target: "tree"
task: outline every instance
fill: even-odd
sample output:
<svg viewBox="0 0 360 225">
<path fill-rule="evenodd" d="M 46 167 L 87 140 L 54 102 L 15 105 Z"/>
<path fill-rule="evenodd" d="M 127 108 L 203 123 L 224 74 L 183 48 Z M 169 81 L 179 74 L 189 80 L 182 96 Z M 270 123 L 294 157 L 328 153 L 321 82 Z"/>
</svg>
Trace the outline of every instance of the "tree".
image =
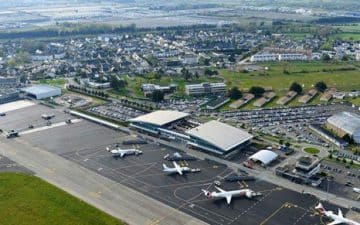
<svg viewBox="0 0 360 225">
<path fill-rule="evenodd" d="M 164 93 L 160 90 L 157 90 L 153 91 L 153 92 L 151 96 L 152 101 L 156 102 L 160 102 L 164 100 Z"/>
<path fill-rule="evenodd" d="M 326 61 L 327 62 L 331 60 L 331 57 L 327 54 L 323 54 L 321 58 L 321 60 Z"/>
<path fill-rule="evenodd" d="M 184 66 L 181 71 L 182 75 L 183 76 L 185 80 L 189 80 L 191 78 L 191 74 Z"/>
<path fill-rule="evenodd" d="M 325 82 L 321 81 L 319 83 L 318 81 L 315 85 L 316 89 L 321 92 L 324 92 L 327 88 L 327 86 Z"/>
<path fill-rule="evenodd" d="M 239 87 L 233 87 L 229 90 L 228 95 L 229 97 L 234 100 L 240 99 L 242 96 L 242 92 L 237 88 Z"/>
<path fill-rule="evenodd" d="M 249 92 L 255 95 L 255 97 L 261 97 L 265 91 L 265 89 L 261 87 L 255 86 L 254 86 L 250 88 Z"/>
<path fill-rule="evenodd" d="M 233 63 L 237 62 L 236 61 L 235 55 L 233 54 L 229 56 L 228 60 Z"/>
<path fill-rule="evenodd" d="M 285 145 L 288 149 L 291 145 L 289 142 L 286 142 Z"/>
<path fill-rule="evenodd" d="M 290 90 L 293 91 L 297 92 L 298 94 L 302 93 L 302 86 L 296 82 L 293 82 L 291 86 L 290 85 Z"/>
<path fill-rule="evenodd" d="M 348 143 L 352 145 L 353 143 L 354 145 L 354 141 L 352 137 L 351 138 L 349 134 L 345 134 L 342 139 Z"/>
<path fill-rule="evenodd" d="M 116 90 L 118 90 L 126 86 L 127 84 L 127 82 L 125 80 L 121 79 L 120 80 L 117 76 L 113 75 L 111 76 L 110 77 L 110 87 L 111 87 Z"/>
<path fill-rule="evenodd" d="M 331 153 L 328 157 L 330 158 L 328 159 L 332 159 L 333 157 L 333 155 Z"/>
</svg>

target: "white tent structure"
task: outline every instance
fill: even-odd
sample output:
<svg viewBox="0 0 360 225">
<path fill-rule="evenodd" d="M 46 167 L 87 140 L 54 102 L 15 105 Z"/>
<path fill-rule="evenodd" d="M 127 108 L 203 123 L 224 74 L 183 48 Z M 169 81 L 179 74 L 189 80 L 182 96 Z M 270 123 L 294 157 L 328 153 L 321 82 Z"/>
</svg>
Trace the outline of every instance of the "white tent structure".
<svg viewBox="0 0 360 225">
<path fill-rule="evenodd" d="M 260 163 L 264 166 L 270 165 L 269 164 L 278 158 L 278 154 L 274 153 L 273 151 L 267 150 L 261 150 L 249 157 L 249 159 L 255 162 L 262 162 Z"/>
</svg>

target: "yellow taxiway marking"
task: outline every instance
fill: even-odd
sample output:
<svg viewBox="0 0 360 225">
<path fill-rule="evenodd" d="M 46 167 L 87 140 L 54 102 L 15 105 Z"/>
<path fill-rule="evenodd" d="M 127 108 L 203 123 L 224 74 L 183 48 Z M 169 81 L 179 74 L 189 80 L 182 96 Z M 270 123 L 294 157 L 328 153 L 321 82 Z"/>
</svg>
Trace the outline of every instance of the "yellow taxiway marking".
<svg viewBox="0 0 360 225">
<path fill-rule="evenodd" d="M 264 225 L 267 222 L 279 212 L 284 208 L 289 208 L 296 207 L 298 206 L 291 203 L 285 202 L 287 203 L 285 203 L 282 205 L 276 210 L 268 217 L 260 223 L 260 225 Z"/>
</svg>

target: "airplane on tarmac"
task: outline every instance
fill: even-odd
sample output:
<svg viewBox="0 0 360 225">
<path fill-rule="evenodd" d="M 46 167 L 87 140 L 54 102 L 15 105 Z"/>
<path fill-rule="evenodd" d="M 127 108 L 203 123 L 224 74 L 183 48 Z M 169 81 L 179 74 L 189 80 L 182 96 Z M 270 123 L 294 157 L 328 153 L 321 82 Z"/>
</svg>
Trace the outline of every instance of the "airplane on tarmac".
<svg viewBox="0 0 360 225">
<path fill-rule="evenodd" d="M 106 150 L 111 153 L 113 157 L 120 157 L 122 158 L 127 155 L 138 155 L 142 154 L 142 151 L 135 149 L 123 149 L 119 148 L 111 149 L 108 147 L 107 146 Z"/>
<path fill-rule="evenodd" d="M 353 220 L 348 219 L 344 217 L 343 216 L 342 212 L 339 208 L 338 210 L 338 214 L 335 214 L 331 211 L 326 211 L 322 204 L 320 203 L 314 208 L 320 211 L 320 213 L 333 220 L 334 221 L 326 225 L 336 225 L 340 224 L 355 225 L 360 225 L 360 223 L 356 222 Z"/>
<path fill-rule="evenodd" d="M 219 199 L 220 198 L 226 198 L 227 204 L 230 204 L 232 199 L 232 197 L 237 197 L 244 196 L 250 199 L 254 197 L 262 195 L 262 194 L 258 192 L 254 192 L 253 190 L 247 189 L 243 189 L 228 191 L 226 191 L 220 188 L 215 186 L 215 188 L 220 192 L 210 192 L 206 190 L 202 189 L 202 190 L 206 197 L 211 198 Z"/>
<path fill-rule="evenodd" d="M 163 172 L 170 174 L 178 173 L 179 175 L 183 175 L 185 171 L 186 172 L 196 172 L 201 170 L 197 169 L 192 169 L 188 167 L 184 167 L 180 166 L 174 161 L 173 162 L 174 167 L 172 168 L 169 167 L 165 164 L 163 164 Z"/>
<path fill-rule="evenodd" d="M 360 188 L 353 188 L 353 191 L 360 194 Z"/>
</svg>

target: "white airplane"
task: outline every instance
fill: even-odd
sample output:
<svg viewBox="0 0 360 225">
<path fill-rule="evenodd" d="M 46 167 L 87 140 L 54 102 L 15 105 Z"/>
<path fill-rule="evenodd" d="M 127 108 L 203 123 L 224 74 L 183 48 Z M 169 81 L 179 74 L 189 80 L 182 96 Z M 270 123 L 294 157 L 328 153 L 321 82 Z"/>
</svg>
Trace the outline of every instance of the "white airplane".
<svg viewBox="0 0 360 225">
<path fill-rule="evenodd" d="M 220 188 L 215 186 L 215 188 L 220 192 L 210 192 L 206 190 L 202 189 L 202 190 L 206 197 L 211 198 L 219 199 L 220 198 L 226 198 L 227 204 L 230 204 L 232 199 L 232 197 L 237 197 L 244 196 L 250 199 L 254 197 L 262 195 L 261 193 L 254 192 L 253 190 L 247 189 L 243 189 L 228 191 L 226 191 Z"/>
<path fill-rule="evenodd" d="M 121 157 L 121 158 L 127 155 L 138 155 L 142 154 L 142 151 L 135 149 L 123 149 L 119 148 L 113 149 L 112 150 L 108 147 L 107 146 L 106 150 L 111 153 L 113 157 Z"/>
<path fill-rule="evenodd" d="M 360 188 L 353 188 L 353 190 L 355 193 L 359 193 L 360 195 Z"/>
<path fill-rule="evenodd" d="M 338 208 L 338 213 L 337 215 L 335 214 L 331 211 L 326 211 L 322 204 L 320 203 L 314 208 L 320 211 L 320 213 L 333 220 L 334 221 L 326 225 L 348 224 L 346 225 L 360 225 L 360 223 L 356 222 L 353 220 L 348 219 L 343 217 L 342 211 L 339 209 Z"/>
<path fill-rule="evenodd" d="M 191 169 L 188 167 L 182 167 L 178 165 L 174 160 L 173 163 L 174 167 L 172 168 L 169 167 L 165 164 L 163 164 L 163 172 L 165 172 L 169 174 L 179 173 L 177 174 L 182 175 L 183 175 L 185 171 L 186 172 L 191 172 Z"/>
</svg>

